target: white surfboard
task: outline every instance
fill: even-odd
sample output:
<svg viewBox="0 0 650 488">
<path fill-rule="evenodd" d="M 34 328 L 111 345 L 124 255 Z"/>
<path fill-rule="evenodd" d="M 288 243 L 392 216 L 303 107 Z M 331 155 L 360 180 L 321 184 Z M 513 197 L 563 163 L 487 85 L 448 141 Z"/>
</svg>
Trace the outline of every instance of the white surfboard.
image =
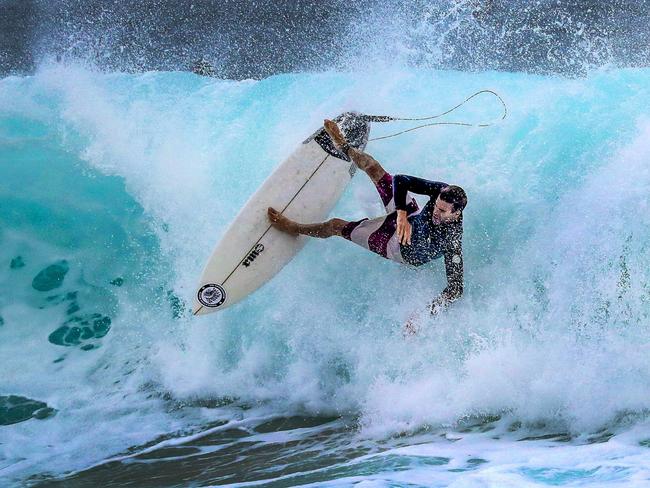
<svg viewBox="0 0 650 488">
<path fill-rule="evenodd" d="M 201 315 L 224 309 L 238 302 L 259 288 L 281 270 L 300 250 L 308 239 L 304 236 L 292 236 L 277 230 L 271 226 L 267 216 L 267 207 L 272 207 L 291 219 L 303 223 L 321 222 L 326 219 L 354 174 L 356 167 L 347 156 L 336 149 L 322 127 L 298 147 L 266 180 L 240 211 L 214 250 L 205 268 L 194 296 L 193 315 Z M 369 124 L 361 114 L 345 113 L 335 119 L 351 146 L 364 149 L 368 139 Z"/>
</svg>

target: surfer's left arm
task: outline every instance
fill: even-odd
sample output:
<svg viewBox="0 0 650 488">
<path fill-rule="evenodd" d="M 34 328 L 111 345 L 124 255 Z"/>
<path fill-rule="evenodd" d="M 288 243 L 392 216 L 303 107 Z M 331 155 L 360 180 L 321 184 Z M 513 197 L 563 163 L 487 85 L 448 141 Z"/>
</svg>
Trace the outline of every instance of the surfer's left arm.
<svg viewBox="0 0 650 488">
<path fill-rule="evenodd" d="M 431 315 L 435 315 L 448 307 L 453 302 L 459 299 L 463 293 L 463 270 L 462 239 L 460 236 L 454 238 L 452 242 L 448 247 L 444 255 L 447 280 L 447 286 L 427 307 Z M 403 326 L 403 336 L 406 337 L 416 335 L 420 327 L 421 311 L 412 314 Z"/>
<path fill-rule="evenodd" d="M 437 313 L 447 307 L 447 306 L 461 297 L 463 293 L 463 267 L 462 236 L 454 236 L 450 244 L 444 254 L 445 267 L 447 280 L 447 286 L 433 301 L 430 305 L 430 311 L 432 315 Z"/>
</svg>

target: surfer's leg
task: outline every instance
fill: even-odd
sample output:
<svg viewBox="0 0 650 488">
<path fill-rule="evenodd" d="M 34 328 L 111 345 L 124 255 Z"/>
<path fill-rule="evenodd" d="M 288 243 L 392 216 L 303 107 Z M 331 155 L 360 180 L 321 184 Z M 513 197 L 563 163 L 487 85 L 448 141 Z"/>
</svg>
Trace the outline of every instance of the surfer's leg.
<svg viewBox="0 0 650 488">
<path fill-rule="evenodd" d="M 358 149 L 348 146 L 347 142 L 343 134 L 338 126 L 335 122 L 326 119 L 324 122 L 324 129 L 338 148 L 344 151 L 347 150 L 347 154 L 357 166 L 367 174 L 376 185 L 386 173 L 382 166 L 371 156 Z"/>
<path fill-rule="evenodd" d="M 299 234 L 320 238 L 328 238 L 334 236 L 341 236 L 341 231 L 349 222 L 342 219 L 334 218 L 322 223 L 306 224 L 297 224 L 297 230 Z"/>
<path fill-rule="evenodd" d="M 387 173 L 378 161 L 368 154 L 355 148 L 350 148 L 347 153 L 354 163 L 369 176 L 376 186 Z"/>
<path fill-rule="evenodd" d="M 338 218 L 334 218 L 322 223 L 304 224 L 298 223 L 289 219 L 272 208 L 268 208 L 268 215 L 272 225 L 279 230 L 294 235 L 298 234 L 321 238 L 328 238 L 334 236 L 340 236 L 343 229 L 349 222 Z"/>
<path fill-rule="evenodd" d="M 396 213 L 394 212 L 385 216 L 372 219 L 363 219 L 359 221 L 350 222 L 344 226 L 341 232 L 341 236 L 362 247 L 385 258 L 401 263 L 403 263 L 403 259 L 401 255 L 399 244 L 395 236 L 396 230 Z"/>
<path fill-rule="evenodd" d="M 393 192 L 393 176 L 385 171 L 383 175 L 379 180 L 375 182 L 375 186 L 387 214 L 395 211 L 394 197 Z M 407 215 L 410 215 L 419 209 L 417 202 L 409 193 L 408 195 L 409 200 L 406 207 Z"/>
</svg>

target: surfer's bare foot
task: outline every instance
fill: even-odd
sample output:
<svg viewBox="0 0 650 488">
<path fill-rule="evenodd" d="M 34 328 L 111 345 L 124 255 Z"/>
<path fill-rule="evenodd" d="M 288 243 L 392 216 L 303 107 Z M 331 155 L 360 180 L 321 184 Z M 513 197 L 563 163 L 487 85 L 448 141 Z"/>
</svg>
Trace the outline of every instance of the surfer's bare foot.
<svg viewBox="0 0 650 488">
<path fill-rule="evenodd" d="M 375 183 L 376 183 L 383 177 L 386 172 L 377 161 L 369 155 L 353 147 L 349 147 L 347 154 L 362 171 L 366 172 Z M 324 119 L 324 128 L 336 146 L 340 149 L 347 144 L 346 140 L 337 124 L 333 120 Z"/>
<path fill-rule="evenodd" d="M 325 118 L 324 123 L 324 128 L 327 133 L 330 137 L 334 143 L 339 149 L 343 147 L 347 142 L 345 138 L 337 124 L 333 121 Z"/>
<path fill-rule="evenodd" d="M 298 224 L 289 219 L 273 208 L 269 207 L 267 211 L 268 216 L 272 226 L 284 232 L 294 235 L 298 235 Z"/>
</svg>

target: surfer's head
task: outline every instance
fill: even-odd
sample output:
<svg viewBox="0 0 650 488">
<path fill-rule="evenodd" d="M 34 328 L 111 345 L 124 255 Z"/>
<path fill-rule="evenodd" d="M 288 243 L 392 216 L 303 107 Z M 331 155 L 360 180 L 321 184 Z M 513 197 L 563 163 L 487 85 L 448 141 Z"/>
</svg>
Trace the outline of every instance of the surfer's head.
<svg viewBox="0 0 650 488">
<path fill-rule="evenodd" d="M 450 185 L 442 189 L 435 203 L 432 216 L 433 221 L 438 224 L 458 220 L 462 214 L 462 212 L 467 203 L 467 197 L 465 192 L 460 186 Z"/>
</svg>

